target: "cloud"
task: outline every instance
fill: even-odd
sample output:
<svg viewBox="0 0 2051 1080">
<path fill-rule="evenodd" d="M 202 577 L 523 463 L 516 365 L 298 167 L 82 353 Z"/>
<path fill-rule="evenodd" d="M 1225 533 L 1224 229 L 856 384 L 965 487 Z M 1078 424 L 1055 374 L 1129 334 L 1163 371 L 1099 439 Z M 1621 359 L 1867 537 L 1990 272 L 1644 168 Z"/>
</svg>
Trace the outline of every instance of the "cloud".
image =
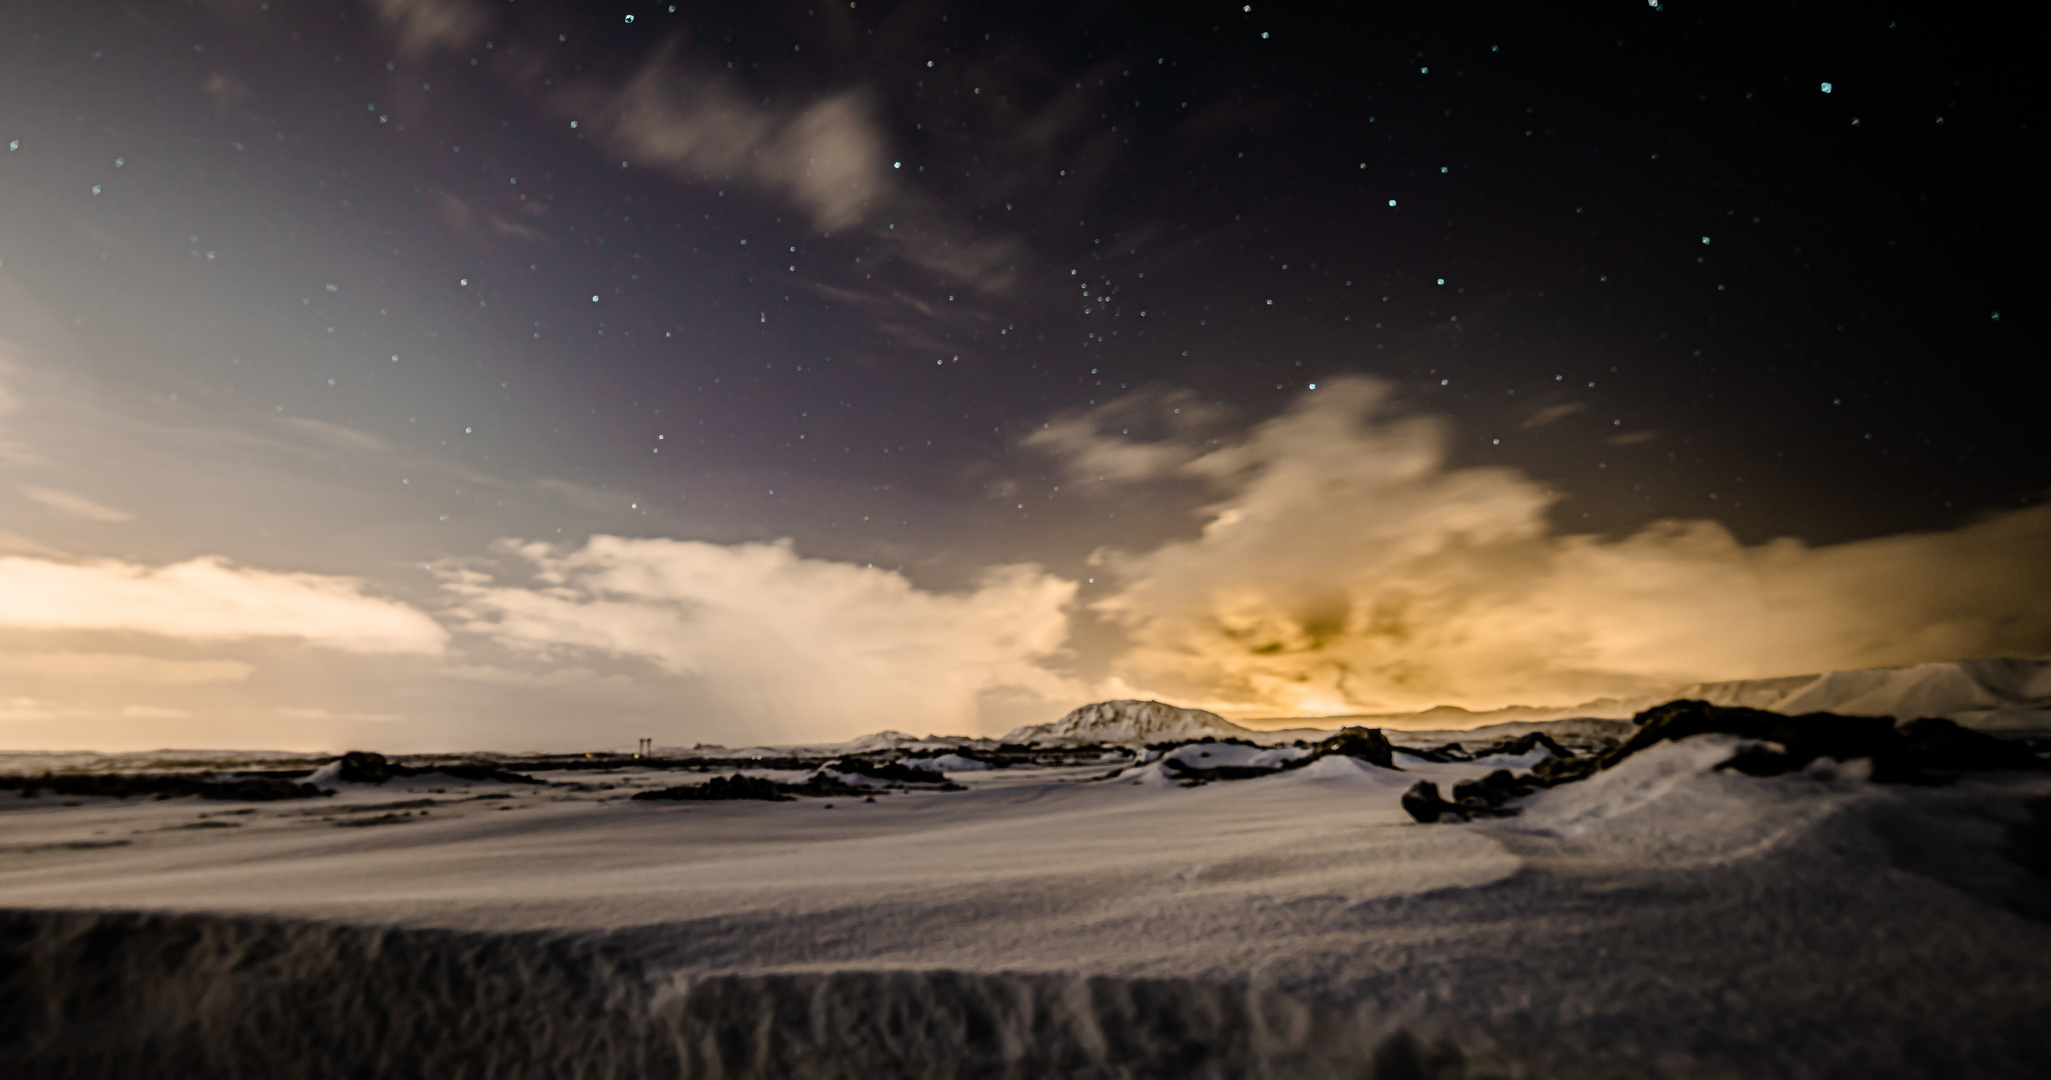
<svg viewBox="0 0 2051 1080">
<path fill-rule="evenodd" d="M 1570 402 L 1541 407 L 1522 423 L 1524 428 L 1533 429 L 1545 426 L 1587 409 L 1587 404 L 1582 402 Z"/>
<path fill-rule="evenodd" d="M 897 572 L 798 556 L 788 541 L 734 545 L 598 536 L 580 549 L 565 551 L 538 544 L 503 548 L 534 574 L 526 585 L 508 585 L 477 572 L 454 575 L 447 583 L 466 629 L 530 656 L 608 654 L 650 661 L 692 685 L 678 709 L 747 720 L 768 738 L 838 737 L 879 728 L 947 730 L 998 725 L 977 720 L 990 695 L 1066 701 L 1079 691 L 1046 665 L 1064 648 L 1075 585 L 1029 565 L 990 569 L 972 592 L 951 594 L 921 590 Z"/>
<path fill-rule="evenodd" d="M 253 93 L 247 86 L 231 76 L 218 72 L 210 72 L 202 84 L 202 91 L 221 109 L 230 109 L 241 105 L 252 99 Z"/>
<path fill-rule="evenodd" d="M 674 62 L 674 49 L 664 50 L 622 86 L 601 91 L 586 89 L 565 94 L 558 108 L 604 136 L 617 153 L 693 181 L 745 183 L 798 206 L 819 231 L 830 234 L 858 228 L 916 264 L 991 291 L 1011 284 L 1020 248 L 1009 239 L 975 237 L 952 221 L 945 208 L 930 196 L 894 182 L 887 137 L 868 91 L 845 89 L 790 108 L 744 98 L 728 80 L 689 75 Z"/>
<path fill-rule="evenodd" d="M 417 60 L 439 49 L 461 50 L 471 45 L 489 23 L 491 17 L 484 9 L 468 0 L 369 0 L 369 5 L 397 41 L 401 56 L 409 60 Z"/>
<path fill-rule="evenodd" d="M 190 710 L 180 708 L 145 705 L 129 705 L 120 709 L 116 715 L 124 719 L 185 719 L 192 715 Z"/>
<path fill-rule="evenodd" d="M 0 674 L 13 678 L 103 685 L 108 684 L 174 686 L 246 681 L 255 671 L 254 665 L 242 661 L 224 660 L 176 661 L 129 654 L 72 652 L 26 652 L 22 653 L 0 653 Z"/>
<path fill-rule="evenodd" d="M 279 637 L 349 652 L 439 654 L 448 635 L 433 619 L 406 604 L 367 595 L 357 579 L 301 573 L 282 573 L 235 566 L 211 556 L 159 568 L 113 561 L 70 563 L 20 556 L 0 557 L 0 627 L 29 630 L 134 632 L 193 640 L 234 640 Z"/>
<path fill-rule="evenodd" d="M 395 714 L 335 711 L 319 707 L 280 707 L 275 710 L 276 715 L 288 719 L 302 721 L 316 721 L 335 720 L 380 723 L 390 723 L 404 718 Z"/>
<path fill-rule="evenodd" d="M 1022 439 L 1025 445 L 1062 459 L 1073 479 L 1120 482 L 1154 479 L 1170 476 L 1204 452 L 1199 436 L 1229 415 L 1223 407 L 1205 404 L 1188 390 L 1167 391 L 1147 389 L 1114 400 L 1096 409 L 1064 413 Z"/>
<path fill-rule="evenodd" d="M 23 485 L 18 489 L 28 498 L 51 509 L 89 520 L 106 523 L 118 523 L 131 520 L 131 514 L 67 492 L 27 485 Z"/>
<path fill-rule="evenodd" d="M 537 229 L 508 219 L 490 210 L 478 207 L 446 191 L 435 191 L 442 205 L 445 221 L 454 233 L 476 243 L 485 243 L 505 237 L 510 237 L 528 243 L 537 243 L 545 240 L 545 234 Z"/>
<path fill-rule="evenodd" d="M 1949 532 L 1903 535 L 1822 547 L 1787 539 L 1746 547 L 1715 521 L 1663 521 L 1621 541 L 1552 533 L 1545 515 L 1555 496 L 1515 469 L 1448 467 L 1444 420 L 1395 413 L 1388 385 L 1368 378 L 1331 382 L 1228 446 L 1191 453 L 1173 475 L 1206 480 L 1220 491 L 1199 536 L 1142 552 L 1098 554 L 1115 587 L 1093 610 L 1118 624 L 1133 644 L 1111 664 L 1112 675 L 1142 690 L 1245 715 L 1396 710 L 1435 705 L 1569 704 L 1609 694 L 1656 693 L 1695 680 L 1763 676 L 2051 648 L 2051 507 L 2006 514 Z M 1065 449 L 1076 464 L 1106 452 L 1082 441 Z M 1173 459 L 1165 448 L 1149 464 Z"/>
</svg>

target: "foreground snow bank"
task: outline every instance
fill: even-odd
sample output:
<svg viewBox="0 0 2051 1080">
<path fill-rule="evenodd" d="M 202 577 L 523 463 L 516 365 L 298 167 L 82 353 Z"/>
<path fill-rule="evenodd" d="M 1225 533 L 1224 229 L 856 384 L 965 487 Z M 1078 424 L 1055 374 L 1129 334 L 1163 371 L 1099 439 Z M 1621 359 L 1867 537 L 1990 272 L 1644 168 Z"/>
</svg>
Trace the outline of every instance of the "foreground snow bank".
<svg viewBox="0 0 2051 1080">
<path fill-rule="evenodd" d="M 913 970 L 663 977 L 647 971 L 618 943 L 599 936 L 398 930 L 266 919 L 0 910 L 0 1057 L 11 1077 L 257 1076 L 276 1079 L 374 1076 L 818 1078 L 1093 1077 L 1357 1077 L 1372 1063 L 1374 1076 L 1464 1076 L 1476 1053 L 1352 1010 L 1234 983 L 1035 974 Z"/>
</svg>

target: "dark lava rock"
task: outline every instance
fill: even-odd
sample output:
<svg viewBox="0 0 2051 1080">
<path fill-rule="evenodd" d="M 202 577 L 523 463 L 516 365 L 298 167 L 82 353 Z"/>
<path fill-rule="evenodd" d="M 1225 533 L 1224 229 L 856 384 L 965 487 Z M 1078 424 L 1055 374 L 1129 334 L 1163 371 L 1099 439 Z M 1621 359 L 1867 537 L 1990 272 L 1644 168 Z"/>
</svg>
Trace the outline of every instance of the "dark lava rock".
<svg viewBox="0 0 2051 1080">
<path fill-rule="evenodd" d="M 1398 769 L 1393 760 L 1394 747 L 1379 728 L 1348 727 L 1312 745 L 1312 753 L 1292 763 L 1293 767 L 1301 767 L 1322 757 L 1338 754 L 1353 757 L 1388 769 Z"/>
<path fill-rule="evenodd" d="M 422 768 L 411 767 L 390 760 L 376 752 L 352 751 L 340 756 L 337 779 L 349 783 L 383 784 L 391 779 L 437 773 L 468 781 L 491 781 L 542 785 L 548 782 L 485 763 L 441 763 Z"/>
<path fill-rule="evenodd" d="M 2006 770 L 2037 770 L 2045 767 L 2045 762 L 2026 746 L 1965 728 L 1943 718 L 1921 718 L 1901 725 L 1896 731 L 1909 758 L 1924 768 L 1949 771 Z"/>
<path fill-rule="evenodd" d="M 374 752 L 353 751 L 343 754 L 339 760 L 337 779 L 344 782 L 357 783 L 382 784 L 396 777 L 413 775 L 411 770 L 391 762 L 382 755 Z"/>
<path fill-rule="evenodd" d="M 541 785 L 547 785 L 547 781 L 487 764 L 479 763 L 436 764 L 430 768 L 410 770 L 413 774 L 438 773 L 462 780 Z"/>
<path fill-rule="evenodd" d="M 631 797 L 637 801 L 717 801 L 732 800 L 793 801 L 795 797 L 785 790 L 786 786 L 767 779 L 736 774 L 731 776 L 714 777 L 702 784 L 678 786 L 664 789 L 638 792 Z"/>
<path fill-rule="evenodd" d="M 1259 766 L 1226 766 L 1204 767 L 1191 765 L 1178 759 L 1170 758 L 1162 762 L 1164 769 L 1190 786 L 1213 781 L 1249 779 L 1272 775 L 1283 770 L 1279 767 Z"/>
<path fill-rule="evenodd" d="M 1500 807 L 1509 800 L 1530 794 L 1537 788 L 1533 785 L 1519 780 L 1506 769 L 1499 769 L 1478 780 L 1462 780 L 1454 784 L 1452 792 L 1454 802 L 1465 805 L 1477 801 L 1490 808 Z"/>
<path fill-rule="evenodd" d="M 1583 779 L 1606 767 L 1606 757 L 1583 756 L 1570 758 L 1553 757 L 1545 759 L 1536 764 L 1528 775 L 1533 782 L 1548 787 Z"/>
<path fill-rule="evenodd" d="M 278 779 L 250 779 L 203 783 L 195 793 L 203 798 L 217 800 L 271 801 L 322 796 L 332 793 L 323 791 L 313 785 Z"/>
<path fill-rule="evenodd" d="M 153 796 L 161 800 L 191 795 L 214 800 L 263 801 L 319 797 L 333 794 L 308 784 L 273 778 L 237 779 L 217 779 L 211 776 L 182 773 L 115 773 L 0 777 L 0 789 L 21 789 L 25 795 L 42 789 L 59 796 L 77 797 L 88 796 L 127 798 Z"/>
<path fill-rule="evenodd" d="M 1541 746 L 1548 750 L 1556 757 L 1564 758 L 1574 756 L 1573 752 L 1542 732 L 1534 731 L 1523 735 L 1502 739 L 1472 753 L 1472 759 L 1495 755 L 1522 756 Z"/>
<path fill-rule="evenodd" d="M 1401 806 L 1417 822 L 1426 824 L 1438 822 L 1441 817 L 1449 813 L 1457 813 L 1457 809 L 1443 800 L 1435 783 L 1419 780 L 1401 796 Z"/>
<path fill-rule="evenodd" d="M 1718 706 L 1697 700 L 1676 700 L 1639 713 L 1633 720 L 1639 730 L 1622 744 L 1591 757 L 1545 759 L 1531 770 L 1531 780 L 1546 787 L 1582 779 L 1657 743 L 1713 733 L 1730 734 L 1771 744 L 1744 748 L 1717 767 L 1763 778 L 1798 770 L 1825 756 L 1841 762 L 1866 757 L 1872 761 L 1872 780 L 1883 783 L 1941 783 L 1949 773 L 1980 770 L 2036 770 L 2046 766 L 2028 747 L 1964 728 L 1941 717 L 1917 719 L 1897 727 L 1891 718 L 1812 713 L 1792 716 L 1757 709 Z"/>
<path fill-rule="evenodd" d="M 1730 758 L 1716 766 L 1717 771 L 1728 770 L 1756 777 L 1767 777 L 1784 774 L 1799 768 L 1790 756 L 1762 743 L 1742 748 Z"/>
<path fill-rule="evenodd" d="M 894 783 L 928 785 L 940 785 L 948 783 L 943 774 L 935 771 L 920 769 L 895 762 L 885 763 L 850 757 L 832 760 L 820 767 L 849 775 L 859 775 Z"/>
<path fill-rule="evenodd" d="M 1405 747 L 1400 749 L 1401 753 L 1423 760 L 1436 763 L 1460 763 L 1472 760 L 1473 755 L 1465 751 L 1462 744 L 1458 742 L 1449 742 L 1436 747 L 1424 748 Z"/>
<path fill-rule="evenodd" d="M 1454 801 L 1448 802 L 1441 797 L 1436 784 L 1428 781 L 1418 781 L 1401 796 L 1401 805 L 1416 821 L 1427 824 L 1454 817 L 1464 821 L 1477 817 L 1505 817 L 1517 815 L 1519 810 L 1502 805 L 1511 798 L 1529 794 L 1536 789 L 1514 777 L 1506 770 L 1497 770 L 1482 779 L 1460 781 L 1453 787 Z"/>
</svg>

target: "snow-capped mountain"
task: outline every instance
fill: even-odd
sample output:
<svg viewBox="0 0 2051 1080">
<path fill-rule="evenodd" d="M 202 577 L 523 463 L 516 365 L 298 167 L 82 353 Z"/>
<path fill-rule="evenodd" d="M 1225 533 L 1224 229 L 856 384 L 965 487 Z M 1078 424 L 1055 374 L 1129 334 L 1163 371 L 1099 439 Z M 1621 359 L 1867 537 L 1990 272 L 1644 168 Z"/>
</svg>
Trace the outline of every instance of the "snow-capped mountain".
<svg viewBox="0 0 2051 1080">
<path fill-rule="evenodd" d="M 1700 698 L 1715 704 L 1752 706 L 1792 715 L 1813 712 L 1896 717 L 1903 720 L 1926 716 L 1942 716 L 1972 727 L 2037 726 L 2051 722 L 2051 659 L 1984 658 L 1773 679 L 1700 684 L 1681 689 L 1675 696 Z"/>
<path fill-rule="evenodd" d="M 1205 736 L 1249 738 L 1268 737 L 1263 733 L 1244 728 L 1208 711 L 1174 706 L 1157 701 L 1125 699 L 1094 703 L 1077 708 L 1054 722 L 1020 727 L 1004 735 L 1003 742 L 1026 744 L 1099 743 L 1141 743 L 1182 739 L 1198 739 Z"/>
</svg>

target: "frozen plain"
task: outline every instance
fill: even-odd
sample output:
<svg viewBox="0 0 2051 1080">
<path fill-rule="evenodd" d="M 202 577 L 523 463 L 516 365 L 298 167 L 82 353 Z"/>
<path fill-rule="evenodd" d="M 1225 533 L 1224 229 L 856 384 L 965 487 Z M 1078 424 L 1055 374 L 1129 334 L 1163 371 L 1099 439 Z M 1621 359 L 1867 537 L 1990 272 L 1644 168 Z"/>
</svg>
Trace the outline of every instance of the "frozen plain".
<svg viewBox="0 0 2051 1080">
<path fill-rule="evenodd" d="M 0 799 L 0 924 L 5 924 L 0 1061 L 11 1075 L 442 1076 L 1742 1077 L 2039 1076 L 2051 1073 L 2050 775 L 1981 773 L 1944 786 L 1875 785 L 1858 762 L 1765 779 L 1716 770 L 1738 740 L 1702 736 L 1653 747 L 1586 781 L 1539 792 L 1511 819 L 1419 826 L 1397 804 L 1409 783 L 1475 777 L 1507 761 L 1444 765 L 1398 754 L 1399 772 L 1338 756 L 1277 775 L 1182 788 L 1157 766 L 954 773 L 966 790 L 780 802 L 642 803 L 621 796 L 675 779 L 622 772 L 608 791 L 410 777 L 321 799 L 247 807 L 195 801 Z"/>
</svg>

